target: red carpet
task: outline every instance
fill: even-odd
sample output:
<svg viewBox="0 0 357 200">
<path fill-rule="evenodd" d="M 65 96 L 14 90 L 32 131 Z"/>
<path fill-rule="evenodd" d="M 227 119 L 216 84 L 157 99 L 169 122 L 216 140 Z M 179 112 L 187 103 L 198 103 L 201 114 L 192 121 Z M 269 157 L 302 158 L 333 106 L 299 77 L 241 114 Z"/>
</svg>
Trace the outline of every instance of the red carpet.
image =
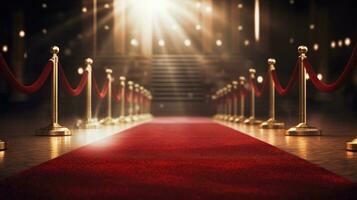
<svg viewBox="0 0 357 200">
<path fill-rule="evenodd" d="M 160 118 L 76 150 L 9 178 L 3 181 L 0 188 L 0 199 L 146 199 L 180 199 L 240 199 L 244 200 L 255 199 L 259 200 L 264 199 L 356 199 L 356 193 L 352 189 L 353 184 L 349 181 L 308 162 L 246 135 L 208 120 L 197 118 Z"/>
</svg>

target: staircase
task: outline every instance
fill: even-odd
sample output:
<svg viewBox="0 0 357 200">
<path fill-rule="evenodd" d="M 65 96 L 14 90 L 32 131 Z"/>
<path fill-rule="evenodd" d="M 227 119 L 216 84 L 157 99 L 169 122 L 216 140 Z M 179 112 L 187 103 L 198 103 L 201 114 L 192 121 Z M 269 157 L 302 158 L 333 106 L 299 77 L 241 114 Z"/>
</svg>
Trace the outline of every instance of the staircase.
<svg viewBox="0 0 357 200">
<path fill-rule="evenodd" d="M 154 99 L 153 98 L 152 111 L 155 116 L 166 115 L 209 115 L 209 106 L 207 103 L 206 95 L 208 90 L 203 81 L 203 75 L 200 61 L 200 57 L 192 55 L 157 55 L 152 58 L 151 89 Z"/>
</svg>

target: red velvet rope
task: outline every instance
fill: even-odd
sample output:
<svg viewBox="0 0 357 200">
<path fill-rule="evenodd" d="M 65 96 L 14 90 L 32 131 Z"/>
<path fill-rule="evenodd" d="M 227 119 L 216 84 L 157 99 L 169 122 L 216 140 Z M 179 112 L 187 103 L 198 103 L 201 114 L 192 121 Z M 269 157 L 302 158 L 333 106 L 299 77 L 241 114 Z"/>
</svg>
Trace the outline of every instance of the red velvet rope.
<svg viewBox="0 0 357 200">
<path fill-rule="evenodd" d="M 299 65 L 298 67 L 299 62 L 297 62 L 294 69 L 293 68 L 293 72 L 286 88 L 283 87 L 280 82 L 276 73 L 276 70 L 270 70 L 271 76 L 274 83 L 276 89 L 279 94 L 283 96 L 290 92 L 292 88 L 295 84 L 298 77 L 298 71 Z"/>
<path fill-rule="evenodd" d="M 343 71 L 337 79 L 332 83 L 325 83 L 319 80 L 316 73 L 306 58 L 304 61 L 304 66 L 308 74 L 310 79 L 316 88 L 321 91 L 326 92 L 331 92 L 336 90 L 342 86 L 342 85 L 351 74 L 356 67 L 357 65 L 357 45 L 355 45 L 354 49 L 351 56 L 348 61 Z"/>
<path fill-rule="evenodd" d="M 114 100 L 118 102 L 120 102 L 121 101 L 122 89 L 120 85 L 117 93 L 114 97 Z"/>
<path fill-rule="evenodd" d="M 66 89 L 68 93 L 72 96 L 76 96 L 80 95 L 87 83 L 88 79 L 88 73 L 86 70 L 83 74 L 80 81 L 77 86 L 76 88 L 73 88 L 69 82 L 61 65 L 59 65 L 59 72 L 62 82 L 63 85 Z"/>
<path fill-rule="evenodd" d="M 243 86 L 239 85 L 239 90 L 241 96 L 242 94 L 245 98 L 247 96 L 249 91 Z"/>
<path fill-rule="evenodd" d="M 255 89 L 255 96 L 257 97 L 261 97 L 263 95 L 263 91 L 264 92 L 269 79 L 269 75 L 268 71 L 265 75 L 261 88 L 259 88 L 255 80 L 253 80 L 250 76 L 249 79 L 250 87 Z"/>
<path fill-rule="evenodd" d="M 102 99 L 107 95 L 109 83 L 109 82 L 108 78 L 104 84 L 103 88 L 100 90 L 97 83 L 95 78 L 94 77 L 93 75 L 93 83 L 96 93 L 98 97 L 98 98 Z"/>
<path fill-rule="evenodd" d="M 4 76 L 7 81 L 11 84 L 11 86 L 24 93 L 28 94 L 37 92 L 44 84 L 48 78 L 53 68 L 53 64 L 51 60 L 48 62 L 39 76 L 36 81 L 29 85 L 24 85 L 18 81 L 11 71 L 5 60 L 1 54 L 0 55 L 0 70 Z"/>
</svg>

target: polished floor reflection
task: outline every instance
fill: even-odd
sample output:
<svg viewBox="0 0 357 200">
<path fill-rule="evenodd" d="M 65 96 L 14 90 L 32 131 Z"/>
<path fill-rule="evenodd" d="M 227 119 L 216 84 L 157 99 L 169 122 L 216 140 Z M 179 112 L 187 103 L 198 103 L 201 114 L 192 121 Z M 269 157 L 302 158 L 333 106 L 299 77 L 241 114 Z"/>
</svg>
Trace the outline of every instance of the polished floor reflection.
<svg viewBox="0 0 357 200">
<path fill-rule="evenodd" d="M 11 126 L 11 122 L 7 125 L 2 124 L 7 133 L 0 136 L 7 142 L 8 148 L 6 151 L 0 152 L 0 179 L 4 178 L 31 167 L 55 158 L 72 150 L 122 131 L 126 129 L 137 125 L 144 122 L 113 126 L 103 126 L 98 129 L 72 129 L 73 133 L 73 136 L 57 137 L 35 136 L 33 131 L 23 130 L 21 127 Z M 34 127 L 41 127 L 36 120 L 29 120 Z M 67 119 L 65 124 L 73 124 L 73 119 Z M 23 121 L 18 119 L 17 122 L 21 121 L 21 125 L 27 124 Z"/>
<path fill-rule="evenodd" d="M 350 141 L 355 137 L 357 137 L 357 127 L 353 120 L 344 120 L 344 118 L 337 120 L 335 118 L 331 118 L 327 116 L 320 116 L 317 114 L 310 120 L 314 125 L 321 128 L 323 131 L 323 136 L 285 136 L 284 134 L 285 130 L 263 130 L 256 126 L 252 126 L 223 122 L 218 122 L 247 134 L 297 156 L 323 167 L 335 173 L 351 180 L 357 183 L 357 152 L 350 152 L 345 150 L 346 141 Z M 288 127 L 295 124 L 292 122 L 288 122 Z"/>
</svg>

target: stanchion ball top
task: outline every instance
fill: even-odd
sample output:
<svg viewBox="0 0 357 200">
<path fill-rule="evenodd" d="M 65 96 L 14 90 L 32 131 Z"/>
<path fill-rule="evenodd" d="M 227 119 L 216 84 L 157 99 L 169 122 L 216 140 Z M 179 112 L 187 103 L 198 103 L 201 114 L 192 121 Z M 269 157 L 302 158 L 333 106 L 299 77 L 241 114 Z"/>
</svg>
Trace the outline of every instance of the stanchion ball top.
<svg viewBox="0 0 357 200">
<path fill-rule="evenodd" d="M 126 77 L 122 76 L 121 77 L 120 75 L 119 80 L 124 81 L 126 80 Z"/>
<path fill-rule="evenodd" d="M 141 86 L 139 84 L 135 84 L 134 86 L 135 88 L 139 88 Z"/>
<path fill-rule="evenodd" d="M 58 46 L 54 46 L 52 47 L 51 48 L 51 53 L 54 54 L 58 54 L 60 50 Z"/>
<path fill-rule="evenodd" d="M 298 49 L 298 53 L 301 54 L 306 54 L 308 52 L 308 48 L 305 46 L 299 46 Z"/>
<path fill-rule="evenodd" d="M 233 86 L 237 86 L 238 84 L 238 82 L 236 81 L 232 81 Z"/>
<path fill-rule="evenodd" d="M 249 73 L 256 73 L 256 70 L 252 68 L 250 68 L 249 71 Z"/>
<path fill-rule="evenodd" d="M 269 58 L 268 60 L 268 64 L 271 65 L 275 65 L 276 64 L 276 60 L 272 58 Z"/>
<path fill-rule="evenodd" d="M 128 81 L 129 86 L 130 85 L 133 85 L 134 84 L 133 81 Z"/>
<path fill-rule="evenodd" d="M 87 58 L 86 57 L 85 62 L 87 65 L 92 65 L 93 63 L 93 59 L 89 58 Z"/>
<path fill-rule="evenodd" d="M 112 69 L 106 69 L 105 72 L 110 74 L 114 71 Z"/>
<path fill-rule="evenodd" d="M 241 76 L 240 75 L 239 80 L 244 82 L 246 80 L 244 76 Z"/>
</svg>

